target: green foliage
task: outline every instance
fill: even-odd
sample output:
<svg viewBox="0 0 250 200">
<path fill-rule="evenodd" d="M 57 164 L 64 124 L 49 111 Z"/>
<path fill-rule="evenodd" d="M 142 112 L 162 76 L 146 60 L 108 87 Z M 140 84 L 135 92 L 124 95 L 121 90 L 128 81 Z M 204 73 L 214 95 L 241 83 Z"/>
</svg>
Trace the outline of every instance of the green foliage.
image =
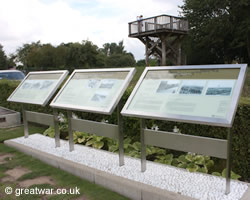
<svg viewBox="0 0 250 200">
<path fill-rule="evenodd" d="M 234 61 L 243 63 L 250 62 L 250 11 L 250 4 L 249 0 L 242 0 L 238 1 L 232 0 L 210 0 L 206 1 L 194 0 L 185 0 L 184 5 L 180 7 L 185 18 L 188 18 L 190 30 L 189 34 L 184 44 L 184 48 L 187 53 L 187 60 L 188 64 L 230 63 Z"/>
<path fill-rule="evenodd" d="M 3 47 L 0 43 L 0 70 L 3 70 L 8 68 L 7 65 L 7 55 L 6 57 L 4 50 L 3 52 Z"/>
<path fill-rule="evenodd" d="M 43 135 L 48 136 L 54 138 L 55 136 L 55 131 L 53 127 L 50 127 L 44 131 Z"/>
<path fill-rule="evenodd" d="M 29 71 L 42 70 L 51 70 L 66 69 L 72 71 L 77 68 L 85 68 L 116 67 L 135 66 L 135 60 L 133 54 L 128 53 L 124 50 L 124 46 L 122 40 L 119 44 L 113 43 L 108 43 L 104 44 L 104 48 L 100 49 L 90 41 L 85 40 L 80 43 L 79 42 L 71 43 L 63 43 L 58 46 L 54 46 L 50 44 L 41 44 L 40 41 L 33 43 L 29 44 L 25 44 L 17 50 L 17 60 L 23 64 L 25 70 Z"/>
<path fill-rule="evenodd" d="M 233 170 L 242 176 L 242 180 L 247 180 L 250 175 L 250 167 L 249 146 L 250 142 L 249 131 L 249 119 L 250 107 L 249 98 L 245 98 L 240 101 L 236 114 L 232 130 L 233 140 L 232 144 Z M 183 123 L 158 121 L 156 120 L 146 120 L 146 126 L 151 128 L 154 123 L 162 130 L 168 131 L 172 131 L 174 126 L 177 126 L 182 132 L 182 134 L 187 134 L 215 138 L 226 139 L 227 132 L 226 128 L 213 127 L 204 125 L 199 125 Z M 140 157 L 140 152 L 136 150 L 138 143 L 133 146 L 130 145 L 140 140 L 140 122 L 138 118 L 123 117 L 123 121 L 125 138 L 125 148 L 129 148 L 133 151 L 130 156 Z M 21 105 L 19 104 L 7 102 L 6 100 L 17 86 L 19 82 L 3 80 L 0 80 L 0 89 L 1 93 L 0 98 L 0 106 L 15 110 L 21 112 Z M 76 112 L 79 117 L 87 120 L 102 121 L 102 119 L 108 120 L 109 123 L 117 124 L 117 115 L 115 111 L 111 116 L 88 113 Z M 110 139 L 104 138 L 100 141 L 104 142 L 102 149 L 108 150 L 114 152 L 118 152 L 118 143 Z M 167 163 L 168 158 L 158 157 L 155 156 L 164 156 L 152 153 L 156 150 L 150 150 L 150 147 L 147 147 L 147 159 L 161 161 Z M 52 113 L 52 109 L 48 106 L 44 107 L 31 105 L 27 105 L 27 109 L 30 110 L 43 113 Z M 122 104 L 124 105 L 133 88 L 129 86 L 122 98 Z M 62 123 L 60 126 L 60 131 L 67 135 L 68 130 L 67 123 Z M 184 167 L 185 164 L 179 162 L 173 157 L 172 165 L 176 166 L 176 163 L 181 164 L 178 166 Z M 171 151 L 166 153 L 166 155 L 171 153 L 176 156 L 181 154 L 178 152 Z M 87 142 L 81 139 L 79 143 Z M 126 150 L 126 154 L 129 154 L 130 150 Z"/>
<path fill-rule="evenodd" d="M 210 169 L 214 166 L 214 161 L 209 158 L 211 157 L 207 156 L 192 154 L 185 154 L 187 155 L 182 155 L 177 158 L 173 163 L 173 165 L 178 167 L 185 168 L 190 172 L 197 172 L 208 173 Z"/>
<path fill-rule="evenodd" d="M 118 44 L 114 43 L 106 43 L 102 46 L 104 47 L 99 50 L 107 56 L 113 55 L 116 54 L 124 54 L 128 53 L 123 49 L 125 48 L 123 42 L 124 41 L 120 41 Z"/>
<path fill-rule="evenodd" d="M 168 154 L 166 155 L 157 155 L 156 158 L 158 158 L 154 161 L 164 164 L 171 165 L 173 161 L 173 154 Z"/>
<path fill-rule="evenodd" d="M 107 67 L 131 67 L 135 66 L 135 60 L 133 55 L 129 53 L 125 53 L 127 54 L 114 54 L 107 57 L 106 63 Z"/>
<path fill-rule="evenodd" d="M 4 129 L 0 129 L 0 143 L 2 143 L 6 140 L 19 137 L 23 137 L 24 135 L 24 130 L 23 126 L 19 126 L 19 127 Z M 40 133 L 44 132 L 46 128 L 42 126 L 36 126 L 32 124 L 30 124 L 29 127 L 29 135 L 36 133 Z"/>
<path fill-rule="evenodd" d="M 211 174 L 217 176 L 221 176 L 225 178 L 226 178 L 226 168 L 224 169 L 223 170 L 220 174 L 220 172 L 214 172 Z M 231 179 L 238 180 L 240 177 L 241 179 L 241 176 L 232 171 L 231 172 L 231 176 L 230 174 L 231 178 Z"/>
<path fill-rule="evenodd" d="M 91 135 L 83 132 L 75 131 L 73 133 L 73 137 L 74 143 L 81 144 L 88 146 L 89 146 L 99 149 L 103 148 L 105 142 L 105 138 L 101 136 Z"/>
<path fill-rule="evenodd" d="M 64 133 L 68 134 L 68 122 L 66 117 L 61 113 L 59 113 L 59 128 L 60 134 Z M 44 131 L 43 135 L 48 136 L 54 138 L 55 136 L 55 132 L 54 127 L 52 127 L 50 126 L 49 128 Z"/>
<path fill-rule="evenodd" d="M 155 58 L 150 58 L 149 61 L 149 66 L 158 66 L 159 64 L 157 59 Z M 146 63 L 145 59 L 140 59 L 142 60 L 138 60 L 136 63 L 136 66 L 141 67 L 146 67 Z"/>
</svg>

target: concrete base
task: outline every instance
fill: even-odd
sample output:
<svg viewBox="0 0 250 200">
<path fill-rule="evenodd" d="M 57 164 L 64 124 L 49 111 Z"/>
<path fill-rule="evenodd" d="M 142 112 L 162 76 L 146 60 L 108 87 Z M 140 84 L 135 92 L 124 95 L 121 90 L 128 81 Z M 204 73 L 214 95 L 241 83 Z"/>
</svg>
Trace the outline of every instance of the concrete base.
<svg viewBox="0 0 250 200">
<path fill-rule="evenodd" d="M 9 128 L 19 126 L 21 125 L 21 120 L 20 113 L 3 107 L 0 107 L 0 128 Z"/>
<path fill-rule="evenodd" d="M 193 198 L 181 195 L 180 194 L 161 189 L 148 185 L 134 181 L 121 177 L 116 176 L 93 168 L 91 168 L 81 164 L 64 159 L 65 158 L 55 156 L 21 144 L 13 141 L 8 140 L 4 142 L 7 146 L 13 147 L 18 150 L 24 153 L 32 156 L 48 164 L 61 169 L 81 178 L 86 179 L 91 182 L 95 183 L 118 193 L 127 197 L 134 200 L 193 200 Z M 242 200 L 250 200 L 250 187 L 241 199 Z"/>
<path fill-rule="evenodd" d="M 147 185 L 120 177 L 111 174 L 95 169 L 77 163 L 43 152 L 37 150 L 23 145 L 12 141 L 7 141 L 3 142 L 8 146 L 12 147 L 24 153 L 32 156 L 48 164 L 61 169 L 81 178 L 86 179 L 91 182 L 95 183 L 118 193 L 134 200 L 192 200 L 193 198 L 188 197 L 175 193 L 164 190 Z"/>
</svg>

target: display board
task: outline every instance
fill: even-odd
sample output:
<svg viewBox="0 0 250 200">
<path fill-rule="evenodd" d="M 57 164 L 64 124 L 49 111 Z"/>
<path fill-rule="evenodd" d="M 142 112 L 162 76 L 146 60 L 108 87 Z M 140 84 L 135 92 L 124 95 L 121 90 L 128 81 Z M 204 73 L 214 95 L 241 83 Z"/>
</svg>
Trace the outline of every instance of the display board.
<svg viewBox="0 0 250 200">
<path fill-rule="evenodd" d="M 36 104 L 39 105 L 45 106 L 62 82 L 66 77 L 68 73 L 67 69 L 62 71 L 52 71 L 34 72 L 30 72 L 24 79 L 10 96 L 7 101 L 22 103 Z"/>
<path fill-rule="evenodd" d="M 197 123 L 230 127 L 237 107 L 238 101 L 245 77 L 247 66 L 246 64 L 236 64 L 234 65 L 217 65 L 195 66 L 163 67 L 150 67 L 146 68 L 131 95 L 125 105 L 122 111 L 122 115 L 139 117 L 144 118 L 157 119 L 175 121 Z"/>
<path fill-rule="evenodd" d="M 117 68 L 115 69 L 105 69 L 79 70 L 75 70 L 54 99 L 50 105 L 56 108 L 61 108 L 71 110 L 75 110 L 107 114 L 111 114 L 116 106 L 127 87 L 133 76 L 135 72 L 134 68 Z"/>
</svg>

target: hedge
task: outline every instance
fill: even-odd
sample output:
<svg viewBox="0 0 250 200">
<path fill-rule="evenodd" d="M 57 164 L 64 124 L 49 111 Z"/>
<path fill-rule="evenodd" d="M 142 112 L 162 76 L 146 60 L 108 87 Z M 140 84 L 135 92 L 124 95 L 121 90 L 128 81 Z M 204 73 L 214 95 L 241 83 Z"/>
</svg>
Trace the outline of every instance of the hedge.
<svg viewBox="0 0 250 200">
<path fill-rule="evenodd" d="M 232 130 L 233 137 L 232 146 L 233 172 L 234 171 L 242 176 L 242 180 L 246 180 L 249 181 L 250 173 L 250 135 L 249 137 L 250 129 L 249 125 L 250 123 L 250 119 L 249 115 L 250 105 L 249 98 L 245 98 L 240 101 L 235 118 Z M 182 133 L 187 134 L 194 135 L 217 138 L 226 139 L 227 135 L 227 128 L 209 126 L 207 125 L 200 125 L 184 123 L 180 123 L 167 121 L 147 120 L 146 125 L 150 128 L 154 123 L 161 129 L 159 130 L 172 131 L 173 127 L 176 126 L 180 129 Z M 0 105 L 7 108 L 18 111 L 21 111 L 21 104 L 7 102 L 6 100 L 19 83 L 4 80 L 0 80 L 0 89 L 1 93 L 0 98 Z M 134 141 L 140 139 L 140 123 L 138 118 L 123 117 L 125 137 L 130 136 Z M 100 121 L 104 119 L 109 121 L 109 123 L 117 123 L 117 112 L 113 112 L 111 116 L 79 112 L 75 112 L 80 118 L 98 121 Z M 48 106 L 42 107 L 41 106 L 27 105 L 27 109 L 29 110 L 46 113 L 52 113 L 52 109 Z M 132 87 L 129 87 L 123 96 L 122 101 L 123 106 L 126 101 L 132 90 Z"/>
</svg>

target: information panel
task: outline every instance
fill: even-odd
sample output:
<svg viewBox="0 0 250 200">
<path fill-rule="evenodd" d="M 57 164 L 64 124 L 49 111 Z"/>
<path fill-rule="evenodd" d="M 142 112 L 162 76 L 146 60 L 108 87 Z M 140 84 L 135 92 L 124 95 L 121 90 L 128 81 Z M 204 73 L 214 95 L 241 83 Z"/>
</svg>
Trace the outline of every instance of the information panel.
<svg viewBox="0 0 250 200">
<path fill-rule="evenodd" d="M 53 107 L 66 109 L 83 111 L 100 113 L 107 114 L 111 114 L 127 87 L 133 76 L 135 72 L 134 68 L 117 68 L 115 69 L 104 69 L 82 70 L 75 70 L 70 77 L 58 94 L 53 100 L 50 105 Z"/>
<path fill-rule="evenodd" d="M 67 69 L 62 71 L 54 71 L 34 72 L 30 72 L 11 95 L 8 99 L 8 101 L 14 102 L 23 103 L 35 104 L 45 106 L 62 82 L 66 77 L 68 73 Z"/>
<path fill-rule="evenodd" d="M 208 124 L 222 126 L 231 126 L 232 120 L 234 116 L 246 72 L 247 64 L 236 65 L 185 66 L 175 67 L 150 67 L 146 68 L 130 97 L 126 103 L 121 113 L 127 116 L 135 116 L 145 118 L 152 118 L 166 120 L 186 122 Z"/>
</svg>

